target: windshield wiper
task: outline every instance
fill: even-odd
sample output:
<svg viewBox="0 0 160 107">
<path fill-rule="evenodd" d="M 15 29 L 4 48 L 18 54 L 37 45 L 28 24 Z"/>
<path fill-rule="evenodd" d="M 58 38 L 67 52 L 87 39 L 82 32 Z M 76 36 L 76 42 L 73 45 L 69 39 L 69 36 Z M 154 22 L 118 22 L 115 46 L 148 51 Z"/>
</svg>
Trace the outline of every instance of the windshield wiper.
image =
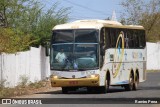
<svg viewBox="0 0 160 107">
<path fill-rule="evenodd" d="M 99 67 L 94 67 L 96 68 L 91 68 L 94 70 L 99 69 Z"/>
</svg>

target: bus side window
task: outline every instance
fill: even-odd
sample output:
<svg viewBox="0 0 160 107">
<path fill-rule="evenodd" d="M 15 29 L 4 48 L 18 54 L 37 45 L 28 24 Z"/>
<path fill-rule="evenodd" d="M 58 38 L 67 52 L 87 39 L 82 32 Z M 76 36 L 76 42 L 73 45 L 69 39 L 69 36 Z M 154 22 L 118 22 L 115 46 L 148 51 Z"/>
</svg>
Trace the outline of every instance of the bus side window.
<svg viewBox="0 0 160 107">
<path fill-rule="evenodd" d="M 124 35 L 125 47 L 126 48 L 128 49 L 129 47 L 129 40 L 127 32 L 126 31 L 128 30 L 124 30 Z"/>
<path fill-rule="evenodd" d="M 105 35 L 105 28 L 103 28 L 101 29 L 100 38 L 100 46 L 102 51 L 104 51 L 106 47 L 106 42 L 105 38 L 106 40 Z M 103 54 L 102 52 L 101 54 Z"/>
<path fill-rule="evenodd" d="M 110 46 L 112 49 L 113 45 L 113 34 L 111 28 L 109 28 L 109 32 L 110 40 Z"/>
<path fill-rule="evenodd" d="M 146 45 L 146 42 L 145 31 L 142 31 L 143 43 L 143 47 L 147 46 Z"/>
<path fill-rule="evenodd" d="M 139 48 L 139 40 L 138 35 L 139 37 L 138 33 L 139 34 L 138 30 L 134 30 L 133 39 L 134 37 L 134 48 Z"/>
<path fill-rule="evenodd" d="M 103 45 L 104 45 L 104 28 L 102 28 L 100 32 L 100 44 Z"/>
<path fill-rule="evenodd" d="M 114 48 L 116 47 L 117 37 L 116 33 L 116 29 L 112 28 L 110 30 L 111 43 L 111 47 Z"/>
<path fill-rule="evenodd" d="M 103 65 L 104 60 L 105 48 L 105 32 L 104 34 L 105 30 L 103 27 L 100 31 L 100 67 L 104 66 Z"/>
<path fill-rule="evenodd" d="M 139 31 L 139 48 L 143 48 L 143 44 L 142 33 L 143 32 Z"/>
<path fill-rule="evenodd" d="M 129 48 L 133 48 L 134 47 L 133 38 L 133 34 L 132 30 L 128 29 L 127 31 L 128 41 Z"/>
<path fill-rule="evenodd" d="M 144 48 L 146 44 L 145 37 L 145 31 L 141 31 L 143 30 L 139 31 L 139 48 Z"/>
<path fill-rule="evenodd" d="M 119 36 L 122 31 L 125 31 L 122 29 L 117 29 L 117 40 Z M 119 43 L 121 49 L 122 47 L 122 38 L 120 38 Z M 116 42 L 117 42 L 117 41 L 116 40 Z"/>
<path fill-rule="evenodd" d="M 107 27 L 105 30 L 105 39 L 106 47 L 107 49 L 111 47 L 111 42 L 110 31 Z"/>
<path fill-rule="evenodd" d="M 136 45 L 138 49 L 139 47 L 139 36 L 138 38 L 139 35 L 137 33 L 136 40 Z"/>
</svg>

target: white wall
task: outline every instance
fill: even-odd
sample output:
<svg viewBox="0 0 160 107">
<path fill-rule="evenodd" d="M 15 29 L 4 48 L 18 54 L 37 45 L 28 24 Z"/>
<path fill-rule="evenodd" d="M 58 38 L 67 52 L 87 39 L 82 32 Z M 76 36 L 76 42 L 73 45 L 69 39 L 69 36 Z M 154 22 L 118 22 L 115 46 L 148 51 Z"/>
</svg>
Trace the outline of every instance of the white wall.
<svg viewBox="0 0 160 107">
<path fill-rule="evenodd" d="M 5 80 L 6 80 L 6 84 L 4 84 L 8 87 L 13 87 L 19 84 L 20 82 L 20 77 L 25 76 L 29 78 L 29 81 L 34 82 L 45 79 L 47 76 L 48 78 L 50 74 L 49 59 L 49 58 L 45 56 L 45 48 L 42 47 L 36 48 L 31 47 L 30 51 L 20 52 L 19 52 L 15 54 L 6 54 L 4 53 L 0 55 L 0 81 Z"/>
<path fill-rule="evenodd" d="M 147 69 L 150 70 L 160 70 L 160 42 L 156 43 L 147 43 Z"/>
<path fill-rule="evenodd" d="M 0 81 L 5 80 L 6 80 L 6 84 L 5 85 L 9 87 L 13 87 L 19 84 L 20 81 L 20 77 L 23 75 L 27 76 L 29 79 L 29 81 L 33 82 L 45 79 L 47 77 L 49 77 L 50 73 L 49 57 L 46 57 L 45 54 L 45 48 L 42 47 L 36 48 L 31 47 L 30 51 L 20 52 L 19 52 L 15 54 L 6 54 L 4 53 L 0 55 Z M 160 71 L 160 43 L 147 43 L 147 69 L 150 70 L 155 70 L 159 69 Z"/>
</svg>

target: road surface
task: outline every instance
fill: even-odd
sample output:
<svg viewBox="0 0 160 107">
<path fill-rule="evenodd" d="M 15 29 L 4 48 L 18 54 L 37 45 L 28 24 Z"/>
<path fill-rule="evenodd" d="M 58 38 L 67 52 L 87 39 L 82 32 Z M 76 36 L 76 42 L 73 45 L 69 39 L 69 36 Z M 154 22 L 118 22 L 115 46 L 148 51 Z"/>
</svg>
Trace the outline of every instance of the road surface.
<svg viewBox="0 0 160 107">
<path fill-rule="evenodd" d="M 22 96 L 19 98 L 50 98 L 47 103 L 52 104 L 52 103 L 59 104 L 59 103 L 63 105 L 64 104 L 68 104 L 71 106 L 70 104 L 76 104 L 73 106 L 79 106 L 75 103 L 79 102 L 77 103 L 82 104 L 80 103 L 88 104 L 85 102 L 88 102 L 90 104 L 100 104 L 100 106 L 99 107 L 103 106 L 104 103 L 105 105 L 107 100 L 111 101 L 108 103 L 112 104 L 116 104 L 117 101 L 122 101 L 122 104 L 126 104 L 126 102 L 122 100 L 126 100 L 130 99 L 134 101 L 131 103 L 135 102 L 136 98 L 138 101 L 140 97 L 140 100 L 146 100 L 146 98 L 152 100 L 160 99 L 160 72 L 149 72 L 151 73 L 147 73 L 147 80 L 144 82 L 139 84 L 138 90 L 136 91 L 125 91 L 124 88 L 120 87 L 110 87 L 110 89 L 109 93 L 103 94 L 89 94 L 86 89 L 82 89 L 75 91 L 69 92 L 69 94 L 62 94 L 61 89 L 62 88 L 57 88 L 52 90 L 54 91 L 46 92 L 36 93 L 33 95 Z M 160 101 L 160 100 L 157 100 L 159 104 L 159 105 L 149 105 L 149 106 L 145 104 L 145 107 L 150 107 L 148 106 L 155 107 L 160 107 Z M 116 106 L 111 105 L 114 107 Z M 91 106 L 94 107 L 94 105 Z M 124 107 L 124 105 L 121 106 Z M 130 106 L 132 107 L 131 104 Z M 143 105 L 139 106 L 140 107 Z"/>
<path fill-rule="evenodd" d="M 109 93 L 103 94 L 89 94 L 86 89 L 82 89 L 75 91 L 69 92 L 69 94 L 62 94 L 61 89 L 62 88 L 57 88 L 56 90 L 48 92 L 45 92 L 37 93 L 33 95 L 26 96 L 22 96 L 20 97 L 29 98 L 160 98 L 160 72 L 149 72 L 151 73 L 147 73 L 147 80 L 144 82 L 139 84 L 138 90 L 136 91 L 125 91 L 124 88 L 120 87 L 110 87 L 110 89 Z"/>
</svg>

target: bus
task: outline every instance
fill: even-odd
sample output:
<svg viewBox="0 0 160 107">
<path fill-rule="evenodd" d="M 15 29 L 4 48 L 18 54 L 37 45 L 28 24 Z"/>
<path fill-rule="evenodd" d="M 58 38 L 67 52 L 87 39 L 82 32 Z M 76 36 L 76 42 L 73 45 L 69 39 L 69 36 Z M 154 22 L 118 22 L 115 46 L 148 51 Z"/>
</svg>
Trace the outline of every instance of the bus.
<svg viewBox="0 0 160 107">
<path fill-rule="evenodd" d="M 50 78 L 52 87 L 62 87 L 62 93 L 66 94 L 70 91 L 75 90 L 79 88 L 85 87 L 90 92 L 99 92 L 104 93 L 108 92 L 110 86 L 119 86 L 123 87 L 126 91 L 137 90 L 138 84 L 146 80 L 146 48 L 145 31 L 143 26 L 131 25 L 123 25 L 117 21 L 105 20 L 79 20 L 64 24 L 56 25 L 53 30 L 51 41 L 50 54 L 50 62 L 51 74 Z"/>
</svg>

